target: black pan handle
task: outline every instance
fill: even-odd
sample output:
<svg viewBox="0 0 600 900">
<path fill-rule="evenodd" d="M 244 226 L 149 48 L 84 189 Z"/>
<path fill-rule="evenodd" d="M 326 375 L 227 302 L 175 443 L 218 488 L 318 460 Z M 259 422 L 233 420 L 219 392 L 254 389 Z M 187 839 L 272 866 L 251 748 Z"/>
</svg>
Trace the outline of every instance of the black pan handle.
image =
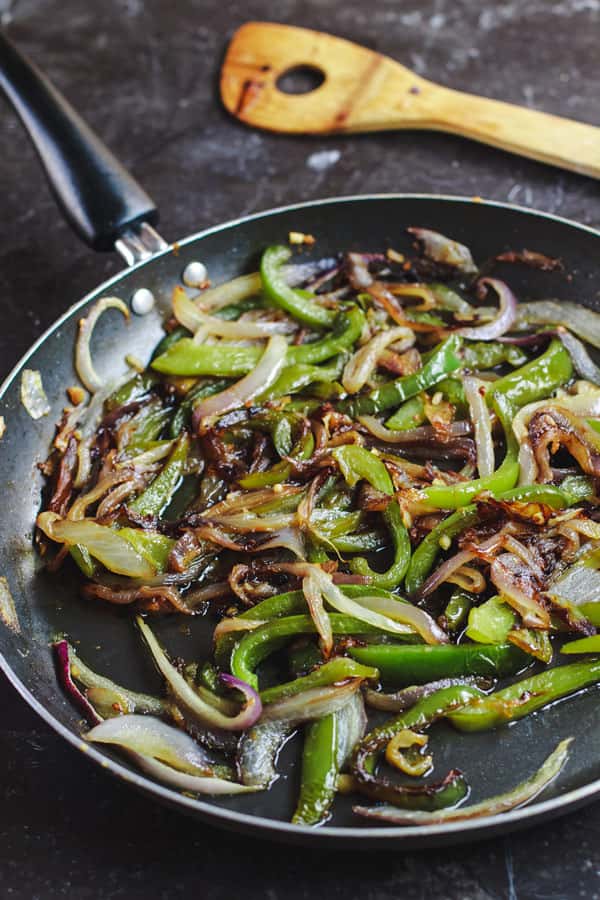
<svg viewBox="0 0 600 900">
<path fill-rule="evenodd" d="M 157 210 L 151 199 L 51 83 L 12 43 L 4 34 L 0 33 L 0 86 L 24 125 L 39 155 L 51 188 L 66 219 L 78 235 L 95 250 L 104 251 L 113 250 L 117 240 L 141 222 L 153 224 L 158 220 Z"/>
</svg>

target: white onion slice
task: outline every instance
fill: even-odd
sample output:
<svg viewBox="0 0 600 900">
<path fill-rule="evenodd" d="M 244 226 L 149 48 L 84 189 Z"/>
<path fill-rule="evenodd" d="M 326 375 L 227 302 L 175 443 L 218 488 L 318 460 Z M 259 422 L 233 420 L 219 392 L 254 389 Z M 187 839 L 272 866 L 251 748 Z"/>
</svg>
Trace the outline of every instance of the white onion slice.
<svg viewBox="0 0 600 900">
<path fill-rule="evenodd" d="M 374 595 L 357 597 L 353 600 L 360 606 L 386 616 L 395 621 L 411 626 L 412 630 L 417 633 L 429 644 L 447 643 L 449 639 L 444 631 L 426 611 L 407 602 Z"/>
<path fill-rule="evenodd" d="M 202 311 L 189 297 L 186 291 L 180 286 L 176 286 L 173 291 L 173 297 L 172 301 L 174 314 L 179 323 L 195 334 L 200 330 L 206 335 L 212 335 L 237 340 L 263 339 L 273 334 L 286 334 L 294 330 L 295 326 L 290 322 L 286 320 L 267 322 L 232 321 L 209 315 Z"/>
<path fill-rule="evenodd" d="M 257 787 L 239 784 L 239 783 L 216 777 L 192 775 L 178 771 L 146 755 L 130 752 L 130 756 L 139 768 L 157 780 L 182 791 L 218 796 L 244 794 L 256 791 Z"/>
<path fill-rule="evenodd" d="M 7 579 L 3 575 L 0 579 L 0 618 L 4 623 L 14 634 L 21 634 L 21 629 L 14 601 Z"/>
<path fill-rule="evenodd" d="M 483 286 L 493 287 L 499 298 L 499 306 L 497 316 L 492 320 L 483 324 L 470 327 L 462 327 L 457 329 L 456 333 L 468 339 L 485 341 L 497 339 L 510 329 L 516 320 L 517 300 L 508 285 L 498 279 L 486 277 L 480 279 L 478 283 L 478 290 Z"/>
<path fill-rule="evenodd" d="M 479 477 L 484 478 L 492 475 L 495 467 L 495 458 L 490 415 L 485 398 L 485 389 L 482 382 L 471 376 L 464 376 L 463 385 L 470 412 L 470 418 L 474 428 L 474 434 L 477 456 L 477 465 Z"/>
<path fill-rule="evenodd" d="M 274 335 L 269 340 L 263 353 L 254 369 L 237 382 L 224 390 L 201 401 L 194 409 L 193 417 L 194 423 L 199 423 L 203 418 L 224 413 L 242 406 L 272 386 L 279 376 L 283 368 L 288 344 L 282 335 Z"/>
<path fill-rule="evenodd" d="M 458 552 L 443 563 L 423 584 L 416 593 L 419 599 L 426 597 L 435 590 L 452 575 L 455 571 L 475 557 L 475 553 L 464 550 Z"/>
<path fill-rule="evenodd" d="M 259 293 L 262 289 L 262 284 L 260 273 L 256 272 L 237 277 L 217 286 L 210 288 L 199 295 L 194 299 L 194 303 L 202 310 L 216 310 L 228 305 L 237 303 Z"/>
<path fill-rule="evenodd" d="M 342 379 L 343 386 L 348 393 L 353 394 L 361 390 L 372 373 L 382 352 L 391 344 L 399 342 L 398 352 L 406 350 L 415 343 L 415 335 L 411 329 L 404 326 L 398 326 L 381 332 L 376 335 L 357 351 L 352 356 L 344 368 Z"/>
<path fill-rule="evenodd" d="M 76 521 L 62 519 L 53 512 L 43 512 L 38 516 L 37 525 L 50 539 L 70 546 L 81 544 L 87 548 L 90 554 L 112 572 L 130 577 L 147 578 L 156 574 L 153 566 L 138 553 L 128 541 L 121 537 L 117 531 L 107 526 L 103 526 L 90 519 L 83 519 Z"/>
<path fill-rule="evenodd" d="M 302 588 L 309 610 L 312 619 L 320 639 L 323 652 L 326 657 L 330 656 L 333 646 L 333 632 L 330 619 L 324 607 L 323 596 L 318 579 L 316 579 L 312 571 L 304 577 L 302 584 Z"/>
<path fill-rule="evenodd" d="M 264 706 L 261 722 L 274 721 L 279 721 L 296 724 L 320 718 L 338 710 L 346 704 L 351 696 L 359 689 L 363 678 L 351 678 L 341 684 L 337 684 L 309 689 Z"/>
<path fill-rule="evenodd" d="M 409 444 L 429 441 L 438 437 L 435 429 L 431 426 L 422 426 L 403 431 L 396 431 L 385 427 L 379 419 L 370 415 L 357 416 L 358 421 L 375 437 L 387 443 Z M 456 437 L 470 434 L 472 427 L 470 422 L 464 421 L 458 421 L 450 424 L 445 430 L 451 437 Z"/>
<path fill-rule="evenodd" d="M 128 321 L 130 316 L 129 309 L 123 301 L 116 297 L 104 297 L 96 302 L 86 317 L 79 320 L 79 331 L 75 351 L 75 366 L 78 376 L 89 392 L 94 393 L 105 385 L 96 372 L 91 359 L 90 342 L 93 330 L 99 318 L 104 311 L 113 308 L 119 310 Z"/>
<path fill-rule="evenodd" d="M 108 719 L 95 727 L 84 736 L 86 740 L 96 743 L 116 744 L 128 750 L 148 755 L 174 768 L 189 774 L 210 774 L 213 766 L 208 756 L 201 746 L 185 732 L 166 723 L 154 716 L 127 714 Z"/>
</svg>

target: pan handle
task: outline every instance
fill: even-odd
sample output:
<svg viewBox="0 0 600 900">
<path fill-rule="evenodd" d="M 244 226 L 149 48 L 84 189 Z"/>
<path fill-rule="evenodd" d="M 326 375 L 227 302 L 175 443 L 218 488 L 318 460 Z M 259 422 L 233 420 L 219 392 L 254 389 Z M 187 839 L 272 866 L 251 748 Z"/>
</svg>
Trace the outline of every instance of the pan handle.
<svg viewBox="0 0 600 900">
<path fill-rule="evenodd" d="M 117 249 L 128 258 L 123 248 L 130 250 L 130 262 L 168 246 L 150 226 L 158 221 L 158 212 L 152 200 L 44 75 L 0 31 L 0 87 L 22 122 L 38 154 L 51 188 L 66 219 L 79 237 L 95 250 L 106 251 Z"/>
</svg>

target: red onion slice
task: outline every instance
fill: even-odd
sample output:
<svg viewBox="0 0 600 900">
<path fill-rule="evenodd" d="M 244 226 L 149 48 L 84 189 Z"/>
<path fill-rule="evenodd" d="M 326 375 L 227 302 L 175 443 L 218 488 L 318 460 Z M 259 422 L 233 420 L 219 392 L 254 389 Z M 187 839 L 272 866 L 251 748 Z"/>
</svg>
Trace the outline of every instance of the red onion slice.
<svg viewBox="0 0 600 900">
<path fill-rule="evenodd" d="M 389 805 L 369 808 L 358 806 L 352 807 L 355 813 L 367 818 L 399 825 L 428 825 L 462 821 L 481 817 L 494 816 L 522 806 L 532 800 L 556 778 L 562 769 L 568 757 L 568 748 L 574 738 L 568 738 L 559 744 L 533 776 L 508 792 L 466 807 L 440 810 L 436 811 L 408 810 Z"/>
<path fill-rule="evenodd" d="M 195 406 L 193 413 L 193 426 L 196 431 L 202 420 L 207 417 L 224 413 L 243 406 L 273 385 L 283 368 L 288 344 L 282 335 L 274 335 L 269 340 L 265 350 L 254 369 L 237 382 L 224 390 L 201 401 Z"/>
<path fill-rule="evenodd" d="M 59 681 L 67 694 L 83 714 L 88 722 L 93 725 L 99 724 L 102 720 L 91 704 L 77 686 L 73 680 L 71 673 L 71 664 L 68 641 L 64 640 L 60 640 L 52 645 L 57 663 L 58 675 Z"/>
<path fill-rule="evenodd" d="M 548 629 L 550 625 L 550 614 L 536 600 L 536 591 L 532 583 L 533 575 L 515 555 L 506 552 L 493 560 L 490 569 L 490 579 L 497 589 L 499 594 L 521 615 L 525 627 Z"/>
<path fill-rule="evenodd" d="M 249 685 L 235 679 L 231 686 L 243 692 L 247 702 L 238 715 L 232 717 L 224 714 L 200 697 L 170 661 L 146 622 L 139 615 L 136 620 L 160 673 L 165 679 L 177 703 L 201 725 L 231 731 L 242 731 L 252 726 L 260 717 L 262 710 L 261 698 Z M 220 676 L 224 678 L 233 678 L 233 676 Z"/>
<path fill-rule="evenodd" d="M 216 777 L 192 775 L 178 771 L 146 755 L 130 752 L 130 756 L 139 768 L 155 779 L 182 791 L 215 796 L 236 795 L 254 792 L 259 788 Z"/>
<path fill-rule="evenodd" d="M 485 277 L 478 280 L 478 293 L 481 294 L 485 287 L 492 287 L 499 296 L 499 311 L 496 319 L 479 326 L 457 328 L 456 333 L 468 339 L 488 341 L 496 339 L 509 330 L 516 320 L 517 300 L 510 288 L 502 280 Z"/>
<path fill-rule="evenodd" d="M 422 443 L 439 440 L 439 435 L 432 426 L 422 426 L 403 431 L 396 431 L 385 427 L 375 416 L 363 415 L 356 417 L 358 421 L 375 437 L 387 443 L 409 444 L 416 443 Z M 449 437 L 463 436 L 471 433 L 472 429 L 471 423 L 466 421 L 459 421 L 449 425 L 445 431 Z"/>
</svg>

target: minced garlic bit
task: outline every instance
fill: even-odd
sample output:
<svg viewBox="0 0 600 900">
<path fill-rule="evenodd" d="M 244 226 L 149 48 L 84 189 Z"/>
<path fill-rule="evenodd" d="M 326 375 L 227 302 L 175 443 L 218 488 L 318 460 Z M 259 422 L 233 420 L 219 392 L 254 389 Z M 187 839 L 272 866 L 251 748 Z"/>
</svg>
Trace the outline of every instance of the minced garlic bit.
<svg viewBox="0 0 600 900">
<path fill-rule="evenodd" d="M 81 404 L 85 400 L 86 394 L 84 390 L 79 386 L 69 386 L 66 390 L 68 396 L 71 403 L 76 406 Z"/>
<path fill-rule="evenodd" d="M 283 485 L 279 483 L 276 483 L 273 487 L 273 492 L 277 494 L 284 492 L 283 491 Z"/>
<path fill-rule="evenodd" d="M 5 577 L 0 577 L 0 618 L 8 628 L 16 634 L 21 634 L 21 629 L 13 597 L 10 590 L 8 583 Z"/>
<path fill-rule="evenodd" d="M 140 374 L 144 372 L 146 367 L 143 362 L 136 356 L 132 354 L 128 354 L 125 356 L 125 360 L 128 366 L 133 369 Z"/>
<path fill-rule="evenodd" d="M 2 438 L 6 430 L 6 424 L 5 420 L 3 416 L 0 416 L 0 439 Z"/>
<path fill-rule="evenodd" d="M 50 412 L 50 405 L 44 390 L 43 386 L 41 373 L 37 370 L 24 369 L 21 378 L 21 386 L 20 391 L 21 401 L 31 418 L 36 420 Z"/>
<path fill-rule="evenodd" d="M 440 391 L 436 391 L 438 392 L 435 392 L 431 400 L 432 405 L 435 406 L 439 405 L 442 402 L 443 398 L 443 393 Z"/>
<path fill-rule="evenodd" d="M 444 550 L 448 550 L 452 542 L 450 538 L 446 533 L 440 537 L 438 544 L 439 543 L 440 548 Z"/>
<path fill-rule="evenodd" d="M 290 244 L 298 245 L 302 244 L 313 245 L 316 241 L 315 237 L 309 234 L 305 234 L 301 232 L 294 231 L 290 231 L 288 238 Z"/>
</svg>

